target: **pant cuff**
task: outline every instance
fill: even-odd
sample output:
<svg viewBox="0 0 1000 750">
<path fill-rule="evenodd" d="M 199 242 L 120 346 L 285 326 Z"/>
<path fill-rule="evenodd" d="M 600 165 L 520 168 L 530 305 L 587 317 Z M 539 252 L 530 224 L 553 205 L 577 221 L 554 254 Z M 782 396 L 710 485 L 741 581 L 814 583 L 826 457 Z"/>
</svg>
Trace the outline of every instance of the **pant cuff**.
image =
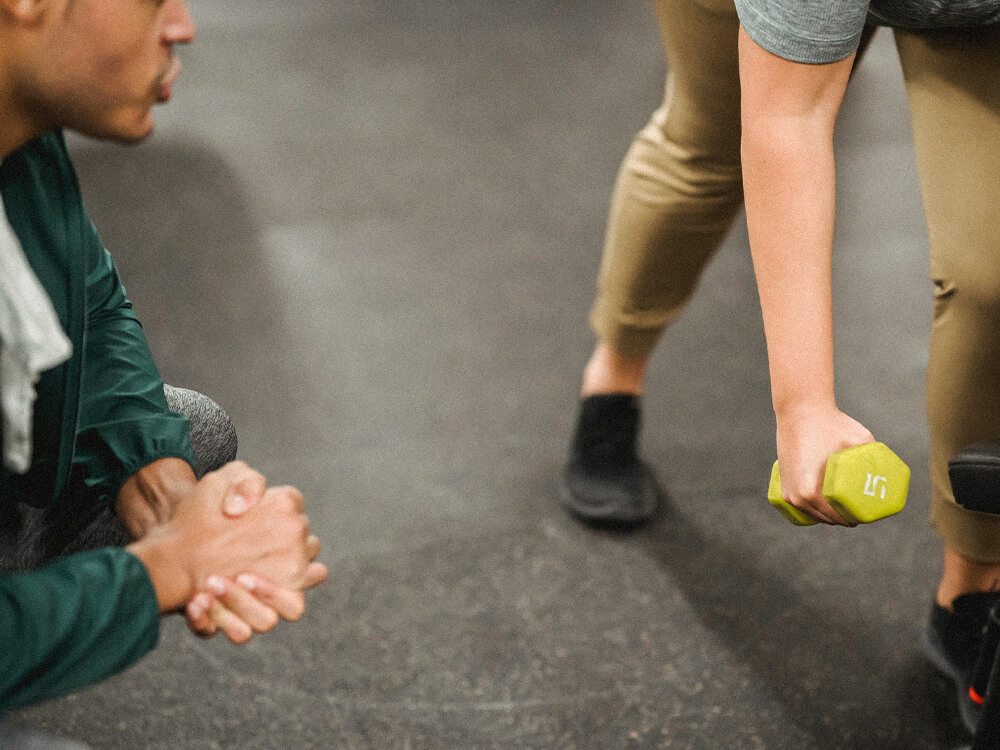
<svg viewBox="0 0 1000 750">
<path fill-rule="evenodd" d="M 677 317 L 676 313 L 666 316 L 660 315 L 655 324 L 642 326 L 623 323 L 620 316 L 610 310 L 597 299 L 590 315 L 591 327 L 598 340 L 623 357 L 632 358 L 648 358 L 653 352 L 665 328 Z"/>
<path fill-rule="evenodd" d="M 965 558 L 978 562 L 990 564 L 1000 563 L 1000 515 L 967 510 L 956 503 L 945 498 L 933 497 L 931 505 L 931 522 L 942 538 L 947 546 Z"/>
</svg>

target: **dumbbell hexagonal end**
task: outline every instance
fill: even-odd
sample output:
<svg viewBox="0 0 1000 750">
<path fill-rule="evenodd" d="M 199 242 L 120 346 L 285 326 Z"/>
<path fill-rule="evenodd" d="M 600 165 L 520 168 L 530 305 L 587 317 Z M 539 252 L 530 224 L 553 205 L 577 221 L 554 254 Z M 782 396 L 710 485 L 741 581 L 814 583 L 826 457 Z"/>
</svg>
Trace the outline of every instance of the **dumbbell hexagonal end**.
<svg viewBox="0 0 1000 750">
<path fill-rule="evenodd" d="M 910 475 L 909 467 L 883 443 L 873 442 L 845 449 L 832 455 L 828 461 L 822 491 L 833 507 L 847 519 L 859 523 L 869 523 L 898 513 L 905 505 Z"/>
<path fill-rule="evenodd" d="M 818 523 L 815 519 L 799 510 L 784 500 L 781 488 L 778 462 L 775 461 L 772 468 L 771 477 L 768 492 L 768 501 L 793 524 L 800 526 L 809 526 Z"/>
</svg>

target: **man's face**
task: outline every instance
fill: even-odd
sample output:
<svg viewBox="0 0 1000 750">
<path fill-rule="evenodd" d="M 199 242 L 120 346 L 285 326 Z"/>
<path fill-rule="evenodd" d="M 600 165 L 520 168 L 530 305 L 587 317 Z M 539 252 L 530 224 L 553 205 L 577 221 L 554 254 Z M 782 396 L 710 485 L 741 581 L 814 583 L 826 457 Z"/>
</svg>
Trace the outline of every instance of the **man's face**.
<svg viewBox="0 0 1000 750">
<path fill-rule="evenodd" d="M 194 28 L 184 0 L 55 0 L 38 40 L 31 79 L 26 93 L 30 106 L 48 128 L 65 127 L 93 136 L 131 142 L 145 138 L 153 129 L 152 106 L 169 100 L 172 86 L 181 65 L 173 55 L 173 45 L 193 41 Z"/>
</svg>

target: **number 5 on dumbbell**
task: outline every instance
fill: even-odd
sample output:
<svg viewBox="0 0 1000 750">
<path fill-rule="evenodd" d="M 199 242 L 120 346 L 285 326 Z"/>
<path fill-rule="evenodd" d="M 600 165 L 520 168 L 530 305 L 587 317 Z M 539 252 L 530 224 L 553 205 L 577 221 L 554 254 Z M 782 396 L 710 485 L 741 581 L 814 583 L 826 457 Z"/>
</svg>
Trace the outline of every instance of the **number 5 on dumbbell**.
<svg viewBox="0 0 1000 750">
<path fill-rule="evenodd" d="M 897 513 L 904 508 L 909 483 L 910 471 L 906 464 L 883 443 L 873 442 L 838 451 L 828 458 L 823 487 L 823 495 L 846 520 L 856 523 L 869 523 Z M 816 524 L 816 520 L 785 501 L 782 495 L 778 462 L 773 465 L 768 493 L 768 501 L 793 524 L 805 526 Z"/>
</svg>

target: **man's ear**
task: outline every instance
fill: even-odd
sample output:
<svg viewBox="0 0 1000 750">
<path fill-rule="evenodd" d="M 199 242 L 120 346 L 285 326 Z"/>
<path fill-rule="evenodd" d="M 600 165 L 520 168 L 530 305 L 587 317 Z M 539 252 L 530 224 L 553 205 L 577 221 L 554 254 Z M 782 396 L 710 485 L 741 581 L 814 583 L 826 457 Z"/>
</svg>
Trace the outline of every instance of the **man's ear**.
<svg viewBox="0 0 1000 750">
<path fill-rule="evenodd" d="M 19 23 L 35 24 L 44 16 L 48 8 L 52 3 L 48 0 L 0 0 L 0 12 L 7 16 L 9 20 Z"/>
</svg>

